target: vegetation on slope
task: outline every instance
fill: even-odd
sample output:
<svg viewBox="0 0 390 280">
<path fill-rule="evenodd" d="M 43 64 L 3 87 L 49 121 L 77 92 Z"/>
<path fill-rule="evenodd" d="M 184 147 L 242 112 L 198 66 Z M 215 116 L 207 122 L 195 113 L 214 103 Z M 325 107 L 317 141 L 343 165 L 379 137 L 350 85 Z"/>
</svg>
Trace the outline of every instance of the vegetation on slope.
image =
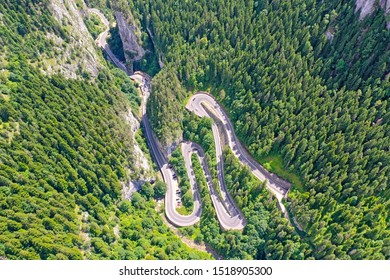
<svg viewBox="0 0 390 280">
<path fill-rule="evenodd" d="M 193 212 L 194 201 L 192 192 L 184 160 L 181 150 L 180 145 L 172 154 L 169 162 L 177 173 L 178 174 L 179 186 L 181 193 L 181 198 L 183 205 L 185 209 L 185 214 L 189 214 Z"/>
<path fill-rule="evenodd" d="M 303 181 L 303 188 L 293 188 L 289 194 L 290 209 L 306 233 L 313 250 L 313 256 L 318 259 L 390 259 L 390 194 L 388 186 L 390 153 L 388 144 L 390 140 L 388 121 L 389 117 L 389 47 L 390 35 L 385 26 L 385 18 L 381 10 L 360 22 L 354 11 L 354 1 L 329 1 L 321 2 L 312 0 L 276 1 L 223 1 L 219 0 L 184 2 L 170 0 L 134 1 L 134 7 L 148 15 L 159 46 L 165 55 L 165 64 L 174 68 L 180 81 L 187 87 L 194 89 L 210 86 L 214 94 L 226 107 L 230 113 L 237 133 L 258 161 L 267 156 L 273 151 L 280 155 L 286 170 L 298 174 Z M 154 105 L 161 111 L 173 112 L 167 109 L 172 100 L 185 101 L 180 94 L 165 101 Z M 327 34 L 334 34 L 333 40 L 327 38 Z"/>
<path fill-rule="evenodd" d="M 303 187 L 303 183 L 300 177 L 294 172 L 286 169 L 284 165 L 282 157 L 278 154 L 274 152 L 271 152 L 271 153 L 259 159 L 259 161 L 262 165 L 265 168 L 271 172 L 276 174 L 291 183 L 293 188 L 297 188 L 299 190 Z"/>
<path fill-rule="evenodd" d="M 287 221 L 278 207 L 276 199 L 272 197 L 271 193 L 266 189 L 265 182 L 260 182 L 257 178 L 253 176 L 248 168 L 240 164 L 238 160 L 231 151 L 229 147 L 226 146 L 223 151 L 225 161 L 224 162 L 225 181 L 229 191 L 247 219 L 247 225 L 244 230 L 243 235 L 243 241 L 239 246 L 238 250 L 247 250 L 248 254 L 257 259 L 307 259 L 312 258 L 312 249 L 306 240 L 300 240 L 300 237 L 294 232 L 294 228 Z"/>
<path fill-rule="evenodd" d="M 307 242 L 301 242 L 293 227 L 289 226 L 278 207 L 275 199 L 266 189 L 264 184 L 253 177 L 249 170 L 241 165 L 226 145 L 223 151 L 224 165 L 224 177 L 229 191 L 246 218 L 248 223 L 242 232 L 238 231 L 231 231 L 224 232 L 220 227 L 208 190 L 205 178 L 197 156 L 192 155 L 192 162 L 198 186 L 200 190 L 202 201 L 202 213 L 200 227 L 203 239 L 227 259 L 306 259 L 311 257 L 311 249 Z M 211 128 L 212 120 L 207 118 L 199 118 L 191 114 L 184 121 L 185 138 L 201 144 L 206 152 L 206 159 L 212 174 L 214 188 L 218 185 L 216 169 L 215 148 Z"/>
<path fill-rule="evenodd" d="M 155 205 L 153 197 L 162 197 L 167 187 L 159 181 L 153 186 L 146 183 L 140 193 L 134 193 L 130 202 L 121 198 L 122 183 L 139 178 L 141 171 L 134 164 L 134 136 L 124 117 L 130 106 L 129 99 L 137 105 L 136 91 L 128 78 L 108 69 L 100 71 L 95 79 L 80 76 L 76 79 L 67 79 L 59 75 L 47 76 L 41 73 L 39 52 L 52 47 L 52 42 L 44 36 L 46 32 L 53 32 L 68 42 L 66 31 L 53 20 L 47 1 L 9 1 L 0 3 L 0 104 L 0 258 L 16 259 L 203 259 L 211 256 L 188 248 L 171 232 L 154 209 Z"/>
<path fill-rule="evenodd" d="M 181 139 L 183 133 L 181 120 L 183 119 L 184 110 L 185 110 L 181 102 L 185 98 L 186 94 L 179 81 L 175 73 L 169 69 L 164 69 L 155 76 L 152 81 L 152 92 L 147 105 L 147 111 L 150 122 L 156 135 L 161 142 L 163 146 L 169 145 Z"/>
<path fill-rule="evenodd" d="M 109 36 L 107 40 L 108 44 L 109 44 L 110 48 L 115 55 L 120 61 L 125 62 L 125 58 L 123 50 L 123 46 L 120 35 L 119 34 L 119 29 L 117 25 L 116 26 L 111 28 L 110 31 Z"/>
<path fill-rule="evenodd" d="M 88 14 L 84 19 L 85 24 L 93 38 L 96 39 L 100 33 L 102 33 L 105 29 L 106 28 L 99 17 L 97 15 L 93 14 Z"/>
<path fill-rule="evenodd" d="M 213 119 L 205 117 L 200 118 L 194 114 L 185 111 L 185 116 L 183 120 L 184 134 L 183 134 L 185 139 L 199 144 L 203 147 L 206 157 L 211 175 L 213 179 L 213 184 L 220 198 L 222 199 L 220 185 L 218 180 L 217 161 L 215 144 L 212 129 Z"/>
</svg>

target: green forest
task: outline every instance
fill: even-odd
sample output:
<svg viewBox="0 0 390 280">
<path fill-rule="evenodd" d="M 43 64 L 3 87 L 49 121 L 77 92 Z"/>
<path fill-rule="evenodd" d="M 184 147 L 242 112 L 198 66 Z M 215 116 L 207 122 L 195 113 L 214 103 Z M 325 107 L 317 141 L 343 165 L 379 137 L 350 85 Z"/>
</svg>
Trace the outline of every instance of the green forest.
<svg viewBox="0 0 390 280">
<path fill-rule="evenodd" d="M 250 1 L 172 1 L 132 1 L 142 24 L 150 24 L 157 40 L 157 48 L 164 53 L 166 66 L 162 71 L 169 73 L 173 67 L 181 84 L 190 92 L 207 89 L 225 106 L 240 139 L 259 162 L 277 162 L 280 175 L 296 181 L 285 202 L 290 214 L 302 229 L 300 239 L 290 239 L 298 248 L 300 243 L 307 244 L 312 258 L 320 259 L 390 259 L 390 200 L 389 177 L 390 149 L 389 108 L 390 86 L 389 76 L 390 66 L 390 33 L 386 26 L 386 17 L 382 9 L 376 9 L 373 14 L 359 22 L 359 14 L 354 12 L 354 1 Z M 177 94 L 175 99 L 169 97 L 169 102 L 157 103 L 167 119 L 178 118 L 180 111 L 168 109 L 185 104 L 187 95 Z M 162 141 L 171 142 L 178 139 L 177 130 L 162 122 L 153 121 L 153 126 Z M 151 98 L 151 104 L 154 99 L 163 100 L 166 92 L 157 88 Z M 273 258 L 297 258 L 295 254 L 285 255 L 280 247 Z M 250 198 L 243 194 L 241 200 Z"/>
<path fill-rule="evenodd" d="M 228 259 L 312 259 L 312 250 L 306 242 L 301 242 L 299 236 L 289 224 L 277 207 L 277 201 L 266 189 L 264 183 L 256 179 L 247 168 L 240 164 L 228 147 L 223 152 L 225 181 L 229 192 L 247 219 L 247 224 L 243 231 L 233 230 L 225 231 L 221 229 L 211 200 L 203 170 L 196 154 L 192 154 L 192 162 L 198 187 L 202 197 L 202 214 L 200 224 L 200 229 L 203 240 L 214 248 L 223 256 Z M 211 123 L 210 119 L 192 116 L 184 119 L 185 135 L 186 139 L 194 142 L 207 143 L 212 139 Z M 207 162 L 213 178 L 213 187 L 219 192 L 216 167 L 215 146 L 204 144 Z"/>
<path fill-rule="evenodd" d="M 190 249 L 180 241 L 164 223 L 159 214 L 154 209 L 156 205 L 154 198 L 164 197 L 166 185 L 158 181 L 153 185 L 145 184 L 139 193 L 135 193 L 130 200 L 123 200 L 121 192 L 124 184 L 139 178 L 141 170 L 135 163 L 134 143 L 135 139 L 130 127 L 123 119 L 130 108 L 138 112 L 140 97 L 132 81 L 123 73 L 104 64 L 97 77 L 93 78 L 82 74 L 76 79 L 67 79 L 59 75 L 43 75 L 40 66 L 47 62 L 41 60 L 41 53 L 47 51 L 50 58 L 52 42 L 44 36 L 49 31 L 64 39 L 66 45 L 67 29 L 54 20 L 50 12 L 49 1 L 10 0 L 0 2 L 0 203 L 0 259 L 210 259 L 209 254 Z"/>
<path fill-rule="evenodd" d="M 193 194 L 191 190 L 191 187 L 187 173 L 187 170 L 185 166 L 184 158 L 182 154 L 180 146 L 172 153 L 169 162 L 174 169 L 178 175 L 179 180 L 180 198 L 181 196 L 182 207 L 177 207 L 177 210 L 184 215 L 187 215 L 193 212 L 194 206 L 194 201 Z"/>
<path fill-rule="evenodd" d="M 87 6 L 100 9 L 112 23 L 115 9 L 131 13 L 142 31 L 141 40 L 148 54 L 133 66 L 152 75 L 152 93 L 148 102 L 147 112 L 154 131 L 164 148 L 188 139 L 199 144 L 204 148 L 214 187 L 218 190 L 215 149 L 211 127 L 213 120 L 197 117 L 184 109 L 189 96 L 198 91 L 208 91 L 222 104 L 228 113 L 238 137 L 255 159 L 269 169 L 292 183 L 292 188 L 283 202 L 288 211 L 289 221 L 281 212 L 275 199 L 261 182 L 242 165 L 228 148 L 223 150 L 224 176 L 230 193 L 246 218 L 247 226 L 241 231 L 222 231 L 208 191 L 204 174 L 197 156 L 191 158 L 202 201 L 202 216 L 199 224 L 181 231 L 196 233 L 196 242 L 205 242 L 226 259 L 390 259 L 390 109 L 390 30 L 385 27 L 389 18 L 380 7 L 361 21 L 353 1 L 279 0 L 209 0 L 187 1 L 165 0 L 85 0 Z M 74 80 L 48 71 L 61 52 L 53 38 L 60 38 L 64 51 L 73 39 L 65 20 L 60 23 L 54 18 L 50 0 L 5 0 L 0 3 L 0 259 L 211 259 L 211 255 L 188 247 L 165 224 L 156 202 L 164 196 L 167 186 L 161 181 L 146 182 L 130 199 L 123 199 L 122 189 L 133 180 L 139 180 L 144 171 L 136 163 L 135 143 L 147 152 L 143 132 L 133 132 L 124 117 L 128 111 L 138 112 L 141 101 L 138 88 L 127 75 L 105 61 L 103 52 L 95 47 L 99 60 L 98 74 L 94 77 L 81 65 L 84 59 L 76 48 L 67 60 L 80 62 Z M 179 147 L 169 160 L 179 175 L 184 214 L 192 211 L 193 202 Z M 112 25 L 108 42 L 119 59 L 124 60 L 118 27 Z M 84 17 L 84 23 L 94 39 L 104 28 L 96 16 Z M 157 58 L 161 55 L 165 68 L 158 69 Z M 80 10 L 84 1 L 74 0 Z"/>
</svg>

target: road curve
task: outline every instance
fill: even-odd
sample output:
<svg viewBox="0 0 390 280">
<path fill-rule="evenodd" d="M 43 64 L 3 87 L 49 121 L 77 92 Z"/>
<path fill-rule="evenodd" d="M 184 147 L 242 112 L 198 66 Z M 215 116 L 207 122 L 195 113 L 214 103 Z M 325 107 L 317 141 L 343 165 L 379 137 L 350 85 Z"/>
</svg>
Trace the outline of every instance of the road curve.
<svg viewBox="0 0 390 280">
<path fill-rule="evenodd" d="M 204 175 L 206 179 L 207 185 L 213 205 L 216 211 L 217 217 L 221 226 L 225 230 L 240 230 L 244 228 L 246 224 L 246 222 L 241 213 L 236 208 L 230 209 L 232 211 L 228 211 L 225 207 L 224 202 L 221 201 L 213 185 L 212 178 L 205 156 L 203 149 L 198 145 L 192 142 L 188 141 L 181 144 L 182 153 L 184 157 L 187 172 L 193 192 L 196 194 L 195 198 L 200 200 L 198 196 L 199 196 L 199 189 L 196 181 L 195 174 L 193 169 L 191 156 L 195 153 L 199 160 L 203 170 Z"/>
<path fill-rule="evenodd" d="M 215 208 L 220 225 L 225 230 L 233 229 L 240 230 L 245 227 L 246 222 L 242 214 L 235 205 L 233 201 L 230 197 L 224 184 L 224 180 L 219 183 L 225 187 L 221 192 L 224 200 L 223 202 L 219 199 L 218 195 L 213 186 L 212 179 L 202 148 L 194 143 L 182 143 L 182 153 L 184 157 L 188 176 L 190 180 L 191 189 L 194 197 L 194 207 L 193 212 L 189 215 L 182 215 L 177 212 L 176 207 L 176 195 L 175 190 L 179 189 L 177 180 L 173 178 L 174 171 L 169 168 L 168 161 L 159 146 L 149 122 L 146 110 L 146 103 L 151 90 L 150 79 L 146 76 L 136 72 L 136 74 L 131 76 L 135 78 L 139 84 L 143 95 L 142 110 L 142 120 L 145 130 L 145 135 L 153 155 L 159 167 L 164 180 L 167 185 L 167 191 L 165 197 L 165 214 L 170 222 L 177 226 L 191 226 L 199 221 L 202 213 L 201 203 L 201 199 L 192 168 L 191 157 L 192 153 L 197 153 L 203 169 L 212 201 Z M 218 179 L 223 180 L 223 172 L 219 172 Z M 220 142 L 218 133 L 215 141 Z M 220 152 L 222 156 L 222 149 Z"/>
<path fill-rule="evenodd" d="M 199 221 L 202 212 L 200 195 L 197 187 L 193 169 L 192 170 L 191 156 L 194 152 L 197 154 L 204 172 L 207 184 L 213 204 L 216 210 L 217 216 L 222 228 L 226 230 L 231 229 L 243 229 L 246 224 L 245 218 L 235 204 L 228 192 L 224 180 L 223 171 L 222 148 L 219 131 L 217 126 L 213 123 L 213 132 L 216 149 L 218 168 L 218 179 L 220 186 L 222 202 L 213 186 L 212 180 L 208 166 L 202 148 L 194 143 L 182 143 L 182 150 L 194 198 L 194 211 L 189 215 L 181 215 L 176 210 L 175 191 L 178 187 L 177 179 L 173 179 L 173 172 L 168 165 L 168 161 L 160 148 L 151 128 L 146 111 L 146 103 L 151 91 L 150 77 L 143 73 L 137 72 L 130 77 L 138 82 L 143 96 L 141 107 L 141 119 L 145 129 L 145 133 L 149 146 L 162 174 L 163 178 L 167 185 L 167 191 L 165 197 L 165 213 L 169 221 L 177 226 L 191 226 Z M 233 127 L 227 115 L 215 100 L 209 95 L 205 93 L 198 93 L 192 96 L 186 108 L 200 116 L 216 117 L 208 113 L 203 105 L 214 111 L 216 116 L 221 120 L 228 135 L 229 146 L 241 162 L 249 166 L 255 176 L 262 180 L 268 180 L 267 186 L 274 192 L 280 204 L 282 211 L 287 212 L 281 202 L 281 198 L 286 194 L 290 186 L 288 182 L 283 181 L 279 178 L 274 178 L 275 175 L 270 173 L 250 157 L 248 157 L 234 133 Z M 105 51 L 113 63 L 119 68 L 128 74 L 126 66 L 115 57 L 106 41 L 109 30 L 109 22 L 99 10 L 95 9 L 88 9 L 87 12 L 96 14 L 100 18 L 106 27 L 105 31 L 100 34 L 96 40 L 97 45 Z"/>
<path fill-rule="evenodd" d="M 177 181 L 173 177 L 173 171 L 168 166 L 168 162 L 164 155 L 160 150 L 152 131 L 146 112 L 145 110 L 143 115 L 142 120 L 145 130 L 146 137 L 147 139 L 153 155 L 159 167 L 162 174 L 163 178 L 167 185 L 167 191 L 165 197 L 165 211 L 166 215 L 170 222 L 177 226 L 190 226 L 196 223 L 200 220 L 201 212 L 201 202 L 198 194 L 194 193 L 194 208 L 193 212 L 189 215 L 183 215 L 179 214 L 176 210 L 176 204 L 175 197 L 176 199 L 175 189 L 177 189 Z"/>
<path fill-rule="evenodd" d="M 217 101 L 212 96 L 205 92 L 198 92 L 191 97 L 186 106 L 187 109 L 192 112 L 201 117 L 209 117 L 219 121 L 222 125 L 222 128 L 227 136 L 228 144 L 230 148 L 241 163 L 249 167 L 256 178 L 267 182 L 266 186 L 276 197 L 278 200 L 280 208 L 287 218 L 286 209 L 281 201 L 286 195 L 291 186 L 291 184 L 268 171 L 253 159 L 241 144 L 236 135 L 232 124 L 227 114 Z M 218 169 L 218 173 L 223 174 L 223 166 L 222 162 L 221 141 L 215 141 L 217 153 Z M 218 139 L 220 132 L 218 127 L 214 121 L 213 128 L 214 139 Z M 219 180 L 220 182 L 224 182 L 223 180 Z"/>
<path fill-rule="evenodd" d="M 107 37 L 110 29 L 110 25 L 108 20 L 107 19 L 98 9 L 93 8 L 89 8 L 85 11 L 89 14 L 94 14 L 98 16 L 101 20 L 104 25 L 105 25 L 106 29 L 101 33 L 98 36 L 95 40 L 96 44 L 104 50 L 110 59 L 116 66 L 127 74 L 129 74 L 127 70 L 126 65 L 119 60 L 111 50 L 107 42 Z"/>
<path fill-rule="evenodd" d="M 144 126 L 146 136 L 149 146 L 161 172 L 163 178 L 167 185 L 167 191 L 165 197 L 165 212 L 168 219 L 171 223 L 177 226 L 190 226 L 196 223 L 200 220 L 201 212 L 201 203 L 199 195 L 194 194 L 195 197 L 194 202 L 194 209 L 191 215 L 182 215 L 177 212 L 176 209 L 175 197 L 176 195 L 174 190 L 177 189 L 177 180 L 173 179 L 173 171 L 169 168 L 167 159 L 161 151 L 153 134 L 146 112 L 146 105 L 151 89 L 149 76 L 140 72 L 137 72 L 129 77 L 131 78 L 139 83 L 143 98 L 141 106 L 141 120 Z M 105 31 L 102 32 L 94 42 L 105 51 L 113 63 L 120 69 L 124 71 L 128 74 L 128 72 L 125 65 L 116 58 L 106 41 L 109 30 L 109 22 L 101 12 L 96 9 L 87 9 L 87 12 L 96 14 L 102 21 L 106 27 Z"/>
</svg>

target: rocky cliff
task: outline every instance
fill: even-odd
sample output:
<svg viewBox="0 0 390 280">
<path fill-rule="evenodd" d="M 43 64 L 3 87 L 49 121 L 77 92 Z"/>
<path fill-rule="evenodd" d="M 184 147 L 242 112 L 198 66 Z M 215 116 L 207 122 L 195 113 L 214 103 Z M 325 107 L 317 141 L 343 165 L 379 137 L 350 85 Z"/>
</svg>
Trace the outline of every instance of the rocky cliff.
<svg viewBox="0 0 390 280">
<path fill-rule="evenodd" d="M 125 16 L 121 11 L 116 11 L 115 16 L 117 21 L 119 32 L 123 46 L 123 49 L 127 65 L 128 70 L 132 75 L 133 71 L 133 62 L 141 59 L 145 55 L 145 50 L 141 46 L 139 36 L 140 32 L 137 27 L 131 15 Z"/>
<path fill-rule="evenodd" d="M 44 72 L 48 74 L 57 73 L 61 74 L 69 78 L 77 78 L 78 74 L 88 74 L 94 77 L 97 75 L 100 65 L 93 39 L 85 25 L 74 0 L 51 0 L 50 5 L 53 15 L 60 25 L 66 27 L 68 31 L 69 37 L 65 43 L 63 38 L 57 36 L 53 33 L 48 33 L 45 37 L 53 41 L 54 45 L 53 49 L 57 52 L 57 56 L 47 64 L 47 68 Z"/>
<path fill-rule="evenodd" d="M 94 40 L 88 30 L 83 20 L 83 15 L 92 13 L 98 15 L 109 31 L 109 22 L 99 10 L 95 9 L 89 9 L 83 1 L 79 2 L 80 7 L 77 7 L 74 0 L 51 0 L 51 6 L 52 14 L 60 24 L 69 30 L 70 38 L 69 42 L 65 43 L 63 38 L 58 37 L 51 33 L 47 35 L 55 44 L 55 48 L 58 48 L 56 60 L 47 71 L 47 74 L 59 73 L 69 78 L 78 78 L 80 73 L 88 72 L 93 77 L 98 75 L 99 69 L 105 67 L 100 64 Z M 124 187 L 123 192 L 128 194 L 124 197 L 128 198 L 134 190 L 138 190 L 144 181 L 149 181 L 152 177 L 152 171 L 147 158 L 135 139 L 133 139 L 135 159 L 135 165 L 137 169 L 138 176 L 137 180 L 132 180 L 127 183 L 122 182 Z M 118 20 L 119 27 L 122 28 L 123 44 L 129 52 L 134 49 L 136 53 L 132 60 L 140 59 L 145 51 L 137 44 L 136 28 L 130 25 L 127 25 L 122 14 L 118 12 L 116 16 Z M 122 112 L 123 121 L 131 127 L 132 134 L 128 136 L 134 138 L 134 135 L 140 127 L 140 123 L 129 108 L 126 112 Z M 128 169 L 129 174 L 134 171 Z"/>
<path fill-rule="evenodd" d="M 360 11 L 360 15 L 359 19 L 362 20 L 368 15 L 372 14 L 375 9 L 379 7 L 383 9 L 387 15 L 388 14 L 390 13 L 390 0 L 356 0 L 355 5 L 355 12 L 356 12 Z M 387 28 L 390 29 L 390 20 L 387 24 Z"/>
</svg>

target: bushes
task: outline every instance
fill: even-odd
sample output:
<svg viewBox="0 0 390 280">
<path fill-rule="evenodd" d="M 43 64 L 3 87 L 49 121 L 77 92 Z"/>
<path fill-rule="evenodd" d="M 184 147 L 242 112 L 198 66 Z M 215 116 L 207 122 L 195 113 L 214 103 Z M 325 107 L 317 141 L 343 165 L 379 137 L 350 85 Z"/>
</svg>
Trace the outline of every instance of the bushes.
<svg viewBox="0 0 390 280">
<path fill-rule="evenodd" d="M 287 201 L 289 208 L 308 236 L 316 258 L 389 258 L 388 251 L 384 249 L 383 240 L 389 237 L 389 211 L 383 212 L 374 206 L 380 205 L 388 210 L 390 169 L 385 167 L 389 161 L 388 145 L 390 141 L 388 132 L 389 90 L 390 50 L 387 45 L 390 39 L 383 10 L 379 8 L 363 21 L 359 21 L 359 12 L 355 12 L 355 1 L 317 1 L 313 0 L 273 1 L 214 0 L 205 2 L 201 5 L 195 1 L 178 4 L 173 0 L 138 1 L 138 11 L 150 11 L 147 15 L 155 32 L 155 40 L 164 56 L 165 67 L 176 71 L 180 82 L 193 92 L 206 87 L 221 101 L 229 113 L 237 134 L 253 155 L 259 160 L 275 155 L 280 155 L 284 174 L 294 179 L 295 183 Z M 172 96 L 175 90 L 171 90 L 161 102 L 153 104 L 157 111 L 167 115 L 178 112 L 170 109 L 173 103 L 185 103 L 185 98 L 180 94 Z M 184 138 L 203 144 L 197 127 L 191 122 L 184 124 Z M 387 223 L 378 224 L 374 232 L 367 233 L 365 229 L 371 225 L 361 217 L 373 216 Z M 269 257 L 302 257 L 294 254 L 266 251 Z M 340 209 L 345 210 L 346 215 L 336 221 L 331 218 Z M 246 197 L 240 197 L 240 206 L 248 203 Z M 209 16 L 201 16 L 206 9 Z M 213 159 L 209 166 L 213 173 Z M 341 227 L 333 228 L 334 222 Z M 267 246 L 274 248 L 270 241 Z"/>
<path fill-rule="evenodd" d="M 158 199 L 162 198 L 164 197 L 167 190 L 167 188 L 166 184 L 162 181 L 157 181 L 156 183 L 155 181 L 154 190 L 155 198 Z"/>
<path fill-rule="evenodd" d="M 94 14 L 89 14 L 84 20 L 85 24 L 88 30 L 91 34 L 94 40 L 95 39 L 96 39 L 100 33 L 102 33 L 106 28 L 99 17 L 98 16 Z"/>
<path fill-rule="evenodd" d="M 184 158 L 181 152 L 181 147 L 179 146 L 172 154 L 171 158 L 169 159 L 169 163 L 173 166 L 174 170 L 176 170 L 178 177 L 179 182 L 179 186 L 181 193 L 181 197 L 183 205 L 188 213 L 191 213 L 193 210 L 193 204 L 194 204 L 192 191 L 191 188 L 190 183 L 185 166 Z"/>
<path fill-rule="evenodd" d="M 140 172 L 134 164 L 134 138 L 131 129 L 122 117 L 131 107 L 138 111 L 139 101 L 138 93 L 127 76 L 108 69 L 102 69 L 95 80 L 67 79 L 58 75 L 46 76 L 33 66 L 40 57 L 36 48 L 47 47 L 44 34 L 54 33 L 64 39 L 63 32 L 51 16 L 45 0 L 38 5 L 28 0 L 28 9 L 16 0 L 1 1 L 0 8 L 4 22 L 0 31 L 0 63 L 1 83 L 7 87 L 0 87 L 0 91 L 7 94 L 6 98 L 0 97 L 0 134 L 8 121 L 13 131 L 13 137 L 7 137 L 10 133 L 6 131 L 7 139 L 0 138 L 0 258 L 17 259 L 111 259 L 153 256 L 166 258 L 150 240 L 155 236 L 162 238 L 164 243 L 179 242 L 178 251 L 171 254 L 169 258 L 186 258 L 192 250 L 184 246 L 162 222 L 160 217 L 154 210 L 154 203 L 135 192 L 132 202 L 121 200 L 121 182 L 139 179 Z M 21 19 L 29 23 L 23 25 L 24 38 L 18 34 L 15 27 Z M 143 195 L 150 199 L 155 195 L 154 190 L 145 186 Z M 159 182 L 156 195 L 161 196 L 165 191 L 165 186 Z M 208 254 L 196 252 L 198 258 L 211 258 Z"/>
</svg>

